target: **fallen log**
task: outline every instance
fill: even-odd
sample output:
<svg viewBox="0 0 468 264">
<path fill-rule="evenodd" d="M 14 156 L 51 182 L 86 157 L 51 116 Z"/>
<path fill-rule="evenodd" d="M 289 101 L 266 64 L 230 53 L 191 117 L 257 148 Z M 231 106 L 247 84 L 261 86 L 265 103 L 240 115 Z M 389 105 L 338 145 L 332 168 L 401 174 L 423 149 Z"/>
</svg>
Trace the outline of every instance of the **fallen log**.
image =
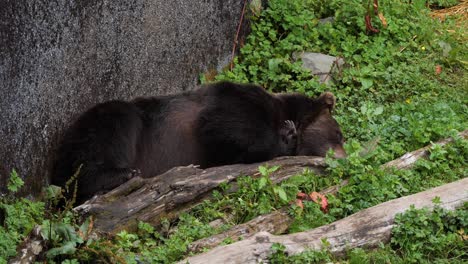
<svg viewBox="0 0 468 264">
<path fill-rule="evenodd" d="M 430 152 L 430 148 L 431 148 L 433 144 L 432 144 L 425 147 L 412 152 L 410 152 L 395 160 L 389 162 L 383 165 L 385 167 L 391 167 L 399 169 L 406 169 L 412 167 L 418 159 L 428 156 Z M 450 137 L 451 138 L 444 139 L 436 142 L 435 144 L 443 146 L 450 143 L 454 141 L 454 139 Z M 468 139 L 468 130 L 466 130 L 459 133 L 458 132 L 458 136 L 464 139 Z"/>
<path fill-rule="evenodd" d="M 319 157 L 296 156 L 294 157 L 282 157 L 266 162 L 251 164 L 239 164 L 210 168 L 203 170 L 194 166 L 176 167 L 161 175 L 150 178 L 135 178 L 105 194 L 94 197 L 83 204 L 74 209 L 84 216 L 93 215 L 95 220 L 95 231 L 114 234 L 122 230 L 133 230 L 140 220 L 155 225 L 159 225 L 162 218 L 175 219 L 181 213 L 191 208 L 209 196 L 212 190 L 216 188 L 221 184 L 234 182 L 239 177 L 243 175 L 251 175 L 259 178 L 258 167 L 262 165 L 281 167 L 271 175 L 272 182 L 278 182 L 300 173 L 301 174 L 305 168 L 321 174 L 325 167 L 324 159 Z"/>
<path fill-rule="evenodd" d="M 435 197 L 439 197 L 441 202 L 439 206 L 449 210 L 453 210 L 468 201 L 468 177 L 461 180 L 428 190 L 423 192 L 389 201 L 361 211 L 338 221 L 309 231 L 287 235 L 276 236 L 266 232 L 261 232 L 250 238 L 225 246 L 215 248 L 208 252 L 188 258 L 180 263 L 250 263 L 267 262 L 271 247 L 275 243 L 279 243 L 285 246 L 286 254 L 291 255 L 297 254 L 307 250 L 319 250 L 323 248 L 322 240 L 327 239 L 327 249 L 334 254 L 340 255 L 347 250 L 359 247 L 376 247 L 380 243 L 389 241 L 396 214 L 406 211 L 413 205 L 417 208 L 425 207 L 430 208 L 435 207 L 432 201 Z"/>
<path fill-rule="evenodd" d="M 259 232 L 263 231 L 276 234 L 285 232 L 294 220 L 289 216 L 286 207 L 268 214 L 259 216 L 245 223 L 234 226 L 228 230 L 219 234 L 213 235 L 213 236 L 198 240 L 194 242 L 190 245 L 188 250 L 191 252 L 200 252 L 205 249 L 210 249 L 219 245 L 228 238 L 234 241 L 251 237 Z"/>
<path fill-rule="evenodd" d="M 243 224 L 237 225 L 222 233 L 198 240 L 192 243 L 189 248 L 189 252 L 199 252 L 205 249 L 211 249 L 221 244 L 226 239 L 230 239 L 234 241 L 251 237 L 257 233 L 263 231 L 275 234 L 282 234 L 286 232 L 293 220 L 287 213 L 287 208 L 283 208 L 268 214 L 261 215 Z M 399 158 L 382 165 L 383 168 L 409 169 L 415 164 L 417 160 L 427 157 L 430 149 L 433 144 L 432 144 L 422 148 L 406 154 Z M 339 189 L 348 184 L 348 180 L 343 180 L 340 184 L 332 186 L 320 192 L 322 195 L 337 193 Z M 435 142 L 438 145 L 443 146 L 453 141 L 452 137 Z M 468 137 L 468 130 L 459 133 L 459 136 L 465 139 Z"/>
</svg>

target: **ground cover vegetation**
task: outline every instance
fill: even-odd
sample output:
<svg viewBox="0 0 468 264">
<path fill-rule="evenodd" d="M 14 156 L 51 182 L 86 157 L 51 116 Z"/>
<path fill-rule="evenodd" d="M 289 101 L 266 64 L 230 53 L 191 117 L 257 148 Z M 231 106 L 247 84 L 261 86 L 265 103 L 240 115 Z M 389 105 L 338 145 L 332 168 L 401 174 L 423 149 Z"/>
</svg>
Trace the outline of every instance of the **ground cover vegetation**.
<svg viewBox="0 0 468 264">
<path fill-rule="evenodd" d="M 0 263 L 4 263 L 16 254 L 16 247 L 38 223 L 42 226 L 42 236 L 47 242 L 46 263 L 84 263 L 98 260 L 105 263 L 169 263 L 185 258 L 191 242 L 223 231 L 232 226 L 286 206 L 295 220 L 287 232 L 299 232 L 330 223 L 377 204 L 467 177 L 468 144 L 466 140 L 456 137 L 456 132 L 467 128 L 468 46 L 466 20 L 458 16 L 447 16 L 443 21 L 430 16 L 430 8 L 439 9 L 456 5 L 459 1 L 379 1 L 378 12 L 374 12 L 373 1 L 343 0 L 320 1 L 304 0 L 271 0 L 261 9 L 259 1 L 253 0 L 250 13 L 252 30 L 231 67 L 220 73 L 213 80 L 203 74 L 202 81 L 227 80 L 259 84 L 274 92 L 294 91 L 316 96 L 327 89 L 336 95 L 338 102 L 334 115 L 339 122 L 347 139 L 346 148 L 348 157 L 339 161 L 327 157 L 328 176 L 319 176 L 307 171 L 278 184 L 272 183 L 267 176 L 278 168 L 265 166 L 259 168 L 262 177 L 255 179 L 245 176 L 238 180 L 238 190 L 231 193 L 227 184 L 213 192 L 213 199 L 197 206 L 174 222 L 164 221 L 162 226 L 156 228 L 141 222 L 136 233 L 121 232 L 115 238 L 97 238 L 92 235 L 92 218 L 81 221 L 69 210 L 57 212 L 51 209 L 59 194 L 55 188 L 48 187 L 46 202 L 33 202 L 27 199 L 13 197 L 23 181 L 12 171 L 8 188 L 10 193 L 0 198 Z M 296 256 L 286 256 L 282 244 L 273 245 L 272 263 L 326 262 L 357 263 L 466 263 L 468 259 L 468 245 L 466 232 L 468 224 L 468 204 L 452 213 L 439 208 L 431 212 L 419 209 L 412 209 L 397 218 L 391 242 L 373 250 L 355 249 L 342 258 L 333 257 L 327 250 L 305 252 Z M 301 66 L 301 62 L 293 55 L 304 51 L 319 52 L 343 58 L 346 65 L 336 69 L 332 84 L 326 87 Z M 449 136 L 455 137 L 455 143 L 443 147 L 432 145 L 428 160 L 420 160 L 409 170 L 383 169 L 381 165 L 404 154 Z M 292 204 L 298 192 L 320 191 L 343 181 L 348 178 L 350 182 L 334 195 L 328 195 L 328 212 L 323 212 L 317 203 L 304 203 L 304 209 Z M 217 219 L 224 219 L 223 224 L 213 228 L 209 223 Z M 318 22 L 325 17 L 334 17 L 332 22 Z M 236 242 L 228 239 L 224 243 Z"/>
</svg>

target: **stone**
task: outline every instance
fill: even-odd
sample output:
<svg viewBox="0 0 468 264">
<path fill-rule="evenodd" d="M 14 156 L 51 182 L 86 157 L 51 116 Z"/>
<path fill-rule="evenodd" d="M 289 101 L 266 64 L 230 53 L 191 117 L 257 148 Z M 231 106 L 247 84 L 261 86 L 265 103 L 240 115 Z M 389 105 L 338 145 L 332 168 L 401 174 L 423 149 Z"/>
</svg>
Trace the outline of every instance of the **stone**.
<svg viewBox="0 0 468 264">
<path fill-rule="evenodd" d="M 319 23 L 322 24 L 329 23 L 333 23 L 334 21 L 334 17 L 328 17 L 320 19 L 319 18 Z"/>
<path fill-rule="evenodd" d="M 342 67 L 345 61 L 341 58 L 319 53 L 307 52 L 297 53 L 293 55 L 297 59 L 301 59 L 303 64 L 303 68 L 310 70 L 313 75 L 318 76 L 321 83 L 329 83 L 332 78 L 332 74 L 334 70 Z"/>
</svg>

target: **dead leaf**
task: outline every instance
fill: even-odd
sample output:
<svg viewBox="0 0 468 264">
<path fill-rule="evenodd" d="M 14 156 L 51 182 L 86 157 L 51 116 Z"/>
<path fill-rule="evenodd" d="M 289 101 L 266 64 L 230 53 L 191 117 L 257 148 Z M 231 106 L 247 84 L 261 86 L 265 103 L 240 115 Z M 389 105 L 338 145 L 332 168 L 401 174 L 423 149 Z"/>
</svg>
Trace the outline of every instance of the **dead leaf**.
<svg viewBox="0 0 468 264">
<path fill-rule="evenodd" d="M 436 65 L 435 68 L 435 73 L 436 75 L 440 75 L 442 72 L 442 66 L 440 65 Z"/>
<path fill-rule="evenodd" d="M 328 201 L 327 199 L 324 195 L 317 192 L 313 192 L 309 194 L 310 198 L 316 203 L 321 205 L 321 209 L 323 212 L 327 212 L 328 210 Z"/>
<path fill-rule="evenodd" d="M 370 15 L 366 15 L 365 17 L 365 21 L 366 29 L 374 33 L 378 33 L 379 31 L 379 30 L 373 27 L 371 23 L 371 19 Z"/>
<path fill-rule="evenodd" d="M 388 24 L 387 23 L 386 19 L 381 12 L 380 14 L 379 12 L 378 16 L 380 20 L 381 21 L 384 28 L 386 28 Z"/>
</svg>

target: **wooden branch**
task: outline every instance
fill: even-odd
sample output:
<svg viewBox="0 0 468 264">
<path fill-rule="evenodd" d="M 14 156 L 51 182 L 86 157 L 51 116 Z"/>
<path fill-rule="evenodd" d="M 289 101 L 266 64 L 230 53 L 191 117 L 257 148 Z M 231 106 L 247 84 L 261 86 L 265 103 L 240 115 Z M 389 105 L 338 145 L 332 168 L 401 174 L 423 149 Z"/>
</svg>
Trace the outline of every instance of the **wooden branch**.
<svg viewBox="0 0 468 264">
<path fill-rule="evenodd" d="M 412 152 L 410 152 L 395 160 L 389 162 L 383 165 L 385 167 L 391 167 L 399 169 L 406 169 L 412 167 L 418 159 L 427 157 L 429 153 L 429 151 L 433 144 L 431 144 L 425 147 Z M 436 142 L 435 144 L 443 146 L 452 142 L 453 142 L 453 138 L 446 138 L 448 139 L 441 140 Z M 468 138 L 468 130 L 458 133 L 458 134 L 461 138 L 466 139 Z"/>
<path fill-rule="evenodd" d="M 374 247 L 389 240 L 394 223 L 394 218 L 396 214 L 404 212 L 413 205 L 417 208 L 425 207 L 430 208 L 434 207 L 432 200 L 436 197 L 440 197 L 441 202 L 440 206 L 447 209 L 452 210 L 468 201 L 468 177 L 461 180 L 419 193 L 386 202 L 364 210 L 328 225 L 323 226 L 309 231 L 287 235 L 279 236 L 272 235 L 267 232 L 261 232 L 250 238 L 230 245 L 218 247 L 206 253 L 189 258 L 179 263 L 256 263 L 268 260 L 272 243 L 280 243 L 286 247 L 286 254 L 293 255 L 308 250 L 319 250 L 323 247 L 322 240 L 326 239 L 329 244 L 328 249 L 333 253 L 339 255 L 347 250 L 359 247 Z"/>
<path fill-rule="evenodd" d="M 284 180 L 303 171 L 306 167 L 320 174 L 324 169 L 324 159 L 317 157 L 298 156 L 294 157 L 282 157 L 266 162 L 251 164 L 238 164 L 211 168 L 204 170 L 191 166 L 174 168 L 164 174 L 150 178 L 135 178 L 105 194 L 94 198 L 74 209 L 84 215 L 95 215 L 95 230 L 102 232 L 114 234 L 122 229 L 129 230 L 134 229 L 140 220 L 157 226 L 162 218 L 175 219 L 180 213 L 189 209 L 211 194 L 212 190 L 216 188 L 222 183 L 230 183 L 236 180 L 239 176 L 246 175 L 259 176 L 258 167 L 265 164 L 269 166 L 281 166 L 278 170 L 271 175 L 272 180 L 276 182 Z"/>
<path fill-rule="evenodd" d="M 286 232 L 293 220 L 287 213 L 287 208 L 283 208 L 268 214 L 262 215 L 247 222 L 233 227 L 225 232 L 195 241 L 190 245 L 189 250 L 191 252 L 199 252 L 204 249 L 211 249 L 221 244 L 224 240 L 228 238 L 234 241 L 251 237 L 257 233 L 263 231 L 275 234 L 281 234 Z M 428 146 L 406 154 L 399 158 L 382 165 L 383 168 L 387 168 L 410 169 L 420 158 L 424 158 L 428 155 L 429 150 L 432 145 L 428 145 Z M 347 180 L 343 180 L 340 184 L 332 186 L 320 192 L 322 194 L 336 194 L 338 190 L 350 182 Z M 443 146 L 453 141 L 452 137 L 438 141 L 435 144 Z M 459 133 L 459 136 L 466 139 L 468 136 L 468 130 Z"/>
<path fill-rule="evenodd" d="M 257 217 L 252 220 L 245 223 L 237 225 L 222 233 L 214 235 L 210 237 L 198 240 L 191 244 L 188 250 L 191 252 L 200 252 L 204 249 L 211 249 L 221 244 L 226 238 L 232 239 L 235 241 L 251 237 L 257 233 L 263 231 L 276 234 L 284 233 L 289 227 L 293 220 L 288 214 L 286 208 L 283 208 L 272 213 Z"/>
</svg>

